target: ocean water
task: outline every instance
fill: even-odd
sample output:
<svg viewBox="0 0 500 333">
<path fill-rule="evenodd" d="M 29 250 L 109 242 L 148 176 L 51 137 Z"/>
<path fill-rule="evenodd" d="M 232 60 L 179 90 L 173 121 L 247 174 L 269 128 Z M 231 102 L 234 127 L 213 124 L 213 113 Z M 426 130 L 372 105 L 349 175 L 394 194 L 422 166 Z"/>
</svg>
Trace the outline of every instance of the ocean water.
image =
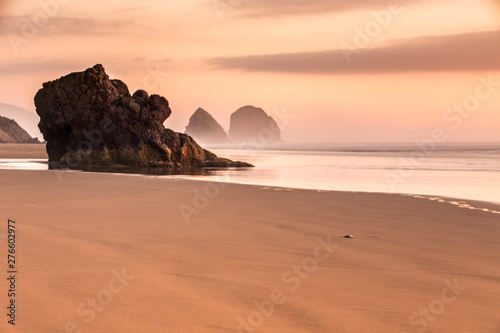
<svg viewBox="0 0 500 333">
<path fill-rule="evenodd" d="M 178 175 L 167 173 L 151 172 L 157 177 L 176 177 L 268 186 L 321 190 L 415 194 L 420 195 L 430 195 L 484 201 L 500 204 L 500 145 L 453 146 L 427 150 L 412 146 L 395 145 L 383 146 L 334 147 L 328 145 L 300 146 L 282 145 L 272 149 L 248 150 L 225 147 L 211 147 L 210 150 L 220 156 L 252 163 L 256 168 L 240 169 L 221 169 Z M 0 169 L 47 170 L 47 163 L 43 160 L 22 160 L 0 159 Z M 149 173 L 147 170 L 131 171 Z M 111 173 L 117 170 L 106 170 Z"/>
<path fill-rule="evenodd" d="M 416 194 L 467 199 L 500 203 L 500 145 L 496 146 L 459 146 L 430 150 L 401 146 L 356 147 L 346 148 L 325 146 L 266 150 L 256 150 L 212 149 L 213 153 L 236 160 L 246 161 L 254 164 L 256 168 L 240 170 L 218 170 L 207 176 L 194 176 L 189 178 L 207 178 L 220 181 L 260 185 L 322 190 Z"/>
</svg>

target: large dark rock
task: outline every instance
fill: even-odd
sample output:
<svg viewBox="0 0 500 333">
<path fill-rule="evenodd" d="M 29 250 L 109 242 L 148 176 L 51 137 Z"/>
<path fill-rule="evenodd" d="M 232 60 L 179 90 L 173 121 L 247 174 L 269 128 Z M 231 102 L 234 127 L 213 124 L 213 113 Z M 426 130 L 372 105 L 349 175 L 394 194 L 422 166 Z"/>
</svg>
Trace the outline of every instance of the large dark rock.
<svg viewBox="0 0 500 333">
<path fill-rule="evenodd" d="M 52 167 L 66 167 L 77 168 L 83 166 L 121 165 L 143 167 L 178 167 L 185 166 L 204 167 L 208 160 L 212 164 L 219 160 L 216 155 L 202 148 L 189 135 L 173 132 L 162 125 L 171 113 L 168 101 L 163 97 L 156 95 L 149 96 L 147 92 L 140 90 L 131 95 L 123 82 L 118 80 L 110 80 L 102 65 L 97 65 L 83 72 L 73 73 L 54 81 L 45 83 L 35 96 L 36 110 L 41 119 L 39 127 L 47 143 L 47 151 Z M 231 162 L 228 166 L 251 166 L 244 163 Z"/>
<path fill-rule="evenodd" d="M 281 142 L 281 132 L 276 122 L 272 117 L 268 116 L 263 109 L 252 106 L 246 106 L 239 109 L 231 115 L 229 135 L 230 140 L 239 143 L 245 142 L 246 143 L 269 144 Z"/>
<path fill-rule="evenodd" d="M 185 133 L 193 137 L 200 142 L 209 144 L 212 143 L 228 143 L 229 141 L 228 136 L 222 127 L 208 112 L 201 108 L 198 108 L 194 114 L 190 118 L 188 126 L 186 128 Z"/>
<path fill-rule="evenodd" d="M 16 121 L 0 116 L 0 143 L 39 143 L 38 139 L 31 137 L 24 129 L 20 127 Z"/>
</svg>

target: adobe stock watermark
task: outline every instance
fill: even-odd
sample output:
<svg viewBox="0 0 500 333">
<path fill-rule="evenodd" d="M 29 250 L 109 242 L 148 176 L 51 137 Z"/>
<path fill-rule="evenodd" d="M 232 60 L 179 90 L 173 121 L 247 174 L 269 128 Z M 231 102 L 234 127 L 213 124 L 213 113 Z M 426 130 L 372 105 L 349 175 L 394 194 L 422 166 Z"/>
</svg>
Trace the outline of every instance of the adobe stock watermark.
<svg viewBox="0 0 500 333">
<path fill-rule="evenodd" d="M 213 0 L 213 6 L 217 15 L 221 21 L 224 21 L 231 13 L 235 11 L 235 9 L 245 2 L 245 0 Z"/>
<path fill-rule="evenodd" d="M 99 123 L 98 128 L 82 131 L 85 139 L 78 142 L 76 147 L 66 146 L 66 152 L 63 163 L 71 168 L 75 169 L 82 165 L 82 158 L 91 155 L 92 151 L 101 146 L 104 142 L 104 135 L 108 135 L 112 133 L 116 130 L 116 126 L 117 120 L 120 122 L 126 121 L 130 113 L 129 109 L 124 109 L 123 112 L 120 112 L 117 119 L 112 119 L 108 117 L 103 118 Z M 159 87 L 170 73 L 162 71 L 159 64 L 156 64 L 154 68 L 150 66 L 145 68 L 146 73 L 141 82 L 143 86 L 138 86 L 133 89 L 132 94 L 138 90 L 143 90 L 150 91 Z M 54 172 L 59 182 L 63 182 L 63 171 L 57 168 Z"/>
<path fill-rule="evenodd" d="M 166 79 L 170 74 L 169 72 L 164 72 L 161 67 L 159 63 L 156 63 L 154 67 L 152 66 L 147 66 L 145 69 L 146 74 L 143 78 L 140 86 L 136 86 L 131 90 L 131 94 L 132 93 L 138 90 L 144 90 L 150 92 L 155 89 L 162 85 Z"/>
<path fill-rule="evenodd" d="M 271 144 L 275 142 L 277 133 L 275 126 L 281 131 L 290 125 L 291 121 L 296 118 L 295 114 L 288 113 L 287 107 L 280 109 L 273 109 L 271 115 L 274 121 L 270 119 L 269 126 L 263 128 L 254 136 L 249 137 L 238 145 L 237 151 L 244 152 L 246 156 L 251 156 L 255 155 L 258 149 L 263 146 Z M 193 216 L 197 216 L 210 205 L 211 201 L 216 199 L 220 194 L 222 189 L 226 188 L 231 178 L 225 178 L 224 180 L 213 182 L 208 182 L 201 188 L 195 188 L 193 191 L 194 195 L 190 203 L 181 203 L 178 208 L 183 220 L 187 225 L 191 224 Z"/>
<path fill-rule="evenodd" d="M 425 307 L 421 307 L 418 312 L 412 313 L 409 318 L 409 324 L 415 328 L 416 332 L 421 333 L 425 332 L 429 326 L 429 324 L 435 322 L 439 316 L 443 314 L 449 305 L 456 301 L 458 297 L 462 295 L 462 292 L 466 290 L 468 286 L 460 285 L 457 277 L 451 283 L 448 279 L 444 281 L 445 287 L 443 288 L 439 297 L 433 300 Z M 409 333 L 407 330 L 400 333 Z"/>
<path fill-rule="evenodd" d="M 222 189 L 228 186 L 227 182 L 222 181 L 218 182 L 206 182 L 201 189 L 197 187 L 193 191 L 194 195 L 190 204 L 181 203 L 178 208 L 183 219 L 186 224 L 189 225 L 191 224 L 193 216 L 197 216 L 210 205 L 211 201 L 217 198 L 220 194 Z"/>
<path fill-rule="evenodd" d="M 109 306 L 118 294 L 122 293 L 129 284 L 129 282 L 135 280 L 136 276 L 128 275 L 124 266 L 119 273 L 115 270 L 111 271 L 112 276 L 105 288 L 102 289 L 97 292 L 95 297 L 88 297 L 86 301 L 79 304 L 76 309 L 76 313 L 79 318 L 79 320 L 84 322 L 70 321 L 66 323 L 64 329 L 61 333 L 82 333 L 82 326 L 87 326 L 91 324 L 99 314 L 103 312 L 107 306 Z"/>
<path fill-rule="evenodd" d="M 67 4 L 72 0 L 38 0 L 39 9 L 31 15 L 21 18 L 20 23 L 20 29 L 17 33 L 13 32 L 8 33 L 7 37 L 15 53 L 19 54 L 21 47 L 26 45 L 38 35 L 42 29 L 44 29 L 49 23 L 51 19 L 59 15 L 62 6 Z"/>
<path fill-rule="evenodd" d="M 275 108 L 272 111 L 270 115 L 272 119 L 269 120 L 269 125 L 263 128 L 254 136 L 250 136 L 246 138 L 243 142 L 239 143 L 238 150 L 243 151 L 252 151 L 255 153 L 260 147 L 268 145 L 275 143 L 278 135 L 278 130 L 282 133 L 291 123 L 297 116 L 297 114 L 289 113 L 287 107 L 282 107 L 281 109 Z"/>
<path fill-rule="evenodd" d="M 353 61 L 352 57 L 356 54 L 360 54 L 362 50 L 366 48 L 383 33 L 384 29 L 391 25 L 394 17 L 401 14 L 403 12 L 404 8 L 400 0 L 389 0 L 386 9 L 378 11 L 372 11 L 371 14 L 372 19 L 366 23 L 363 27 L 356 27 L 352 43 L 348 43 L 344 41 L 340 43 L 339 47 L 340 47 L 346 60 L 349 64 Z"/>
<path fill-rule="evenodd" d="M 443 118 L 444 122 L 452 125 L 452 130 L 458 130 L 461 126 L 464 120 L 470 118 L 472 114 L 480 109 L 482 103 L 486 101 L 494 95 L 497 91 L 498 87 L 500 87 L 500 81 L 494 81 L 493 74 L 489 74 L 487 77 L 483 76 L 478 78 L 479 82 L 476 87 L 473 94 L 469 95 L 461 103 L 456 103 L 444 113 Z"/>
<path fill-rule="evenodd" d="M 465 120 L 470 118 L 474 113 L 478 111 L 483 103 L 494 95 L 500 86 L 500 81 L 495 81 L 492 73 L 487 76 L 478 77 L 478 83 L 472 94 L 466 97 L 461 102 L 456 103 L 445 111 L 442 118 L 445 124 L 448 124 L 448 128 L 444 126 L 435 128 L 431 131 L 430 137 L 423 140 L 415 140 L 416 148 L 410 152 L 409 157 L 401 157 L 396 170 L 387 171 L 385 174 L 385 179 L 391 191 L 395 191 L 398 184 L 404 183 L 410 177 L 414 174 L 417 167 L 428 158 L 432 157 L 440 145 L 448 141 L 450 132 L 459 130 Z"/>
<path fill-rule="evenodd" d="M 313 273 L 317 271 L 319 265 L 329 259 L 341 244 L 332 244 L 332 236 L 330 235 L 324 239 L 317 237 L 317 245 L 312 255 L 307 257 L 298 265 L 293 265 L 289 269 L 282 273 L 281 282 L 284 287 L 275 289 L 270 293 L 268 299 L 259 302 L 254 300 L 253 304 L 254 310 L 247 315 L 246 318 L 238 317 L 237 320 L 238 322 L 237 333 L 251 333 L 255 331 L 264 324 L 266 319 L 268 319 L 275 313 L 276 307 L 285 304 L 289 295 L 297 291 L 304 281 L 308 280 Z"/>
</svg>

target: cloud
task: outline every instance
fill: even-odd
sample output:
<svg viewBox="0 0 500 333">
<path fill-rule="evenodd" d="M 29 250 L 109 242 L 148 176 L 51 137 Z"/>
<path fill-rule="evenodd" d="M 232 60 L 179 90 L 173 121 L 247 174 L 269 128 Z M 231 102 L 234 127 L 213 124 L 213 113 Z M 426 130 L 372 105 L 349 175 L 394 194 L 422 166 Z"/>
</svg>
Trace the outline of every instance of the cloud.
<svg viewBox="0 0 500 333">
<path fill-rule="evenodd" d="M 391 1 L 387 0 L 271 0 L 212 0 L 220 11 L 231 10 L 235 16 L 256 17 L 270 17 L 281 16 L 310 15 L 341 12 L 357 10 L 387 9 L 390 5 Z M 391 2 L 401 6 L 403 1 L 394 0 Z M 427 0 L 415 0 L 411 3 L 417 3 Z"/>
<path fill-rule="evenodd" d="M 117 17 L 108 16 L 98 17 L 57 16 L 49 17 L 47 23 L 37 27 L 34 23 L 33 15 L 24 16 L 0 15 L 0 33 L 7 34 L 13 33 L 21 37 L 25 37 L 26 33 L 51 38 L 58 38 L 66 36 L 84 38 L 89 37 L 93 38 L 100 37 L 114 37 L 122 39 L 127 38 L 127 39 L 134 38 L 138 39 L 151 38 L 164 38 L 166 34 L 171 35 L 178 33 L 178 28 L 173 23 L 167 22 L 161 22 L 161 24 L 140 14 L 136 14 L 131 17 L 124 15 Z M 121 13 L 123 11 L 119 10 L 117 12 Z"/>
<path fill-rule="evenodd" d="M 36 29 L 42 35 L 51 35 L 58 36 L 62 34 L 69 35 L 108 35 L 123 32 L 123 30 L 130 26 L 130 21 L 114 19 L 112 20 L 100 20 L 92 18 L 64 17 L 66 16 L 47 17 L 47 24 L 37 27 L 29 16 L 19 16 L 5 15 L 0 17 L 0 31 L 7 33 L 13 33 L 22 36 L 25 28 L 30 27 L 30 32 Z"/>
<path fill-rule="evenodd" d="M 264 55 L 253 55 L 237 57 L 222 57 L 209 59 L 208 64 L 215 68 L 222 69 L 234 69 L 252 72 L 314 73 L 319 74 L 382 73 L 393 72 L 424 71 L 479 71 L 500 70 L 500 31 L 489 31 L 443 36 L 429 36 L 396 41 L 384 47 L 368 49 L 358 49 L 359 53 L 352 54 L 350 63 L 348 63 L 344 50 L 340 49 L 315 52 L 291 53 Z"/>
<path fill-rule="evenodd" d="M 90 66 L 81 62 L 62 60 L 49 60 L 41 57 L 37 57 L 22 61 L 13 61 L 0 64 L 0 74 L 31 74 L 60 72 L 65 73 L 82 70 Z"/>
<path fill-rule="evenodd" d="M 161 59 L 151 59 L 140 57 L 118 59 L 114 58 L 113 60 L 107 59 L 103 59 L 91 61 L 87 60 L 86 61 L 66 60 L 60 58 L 54 59 L 49 59 L 45 57 L 34 57 L 24 60 L 16 60 L 5 62 L 0 65 L 0 74 L 4 75 L 11 74 L 19 75 L 24 74 L 65 75 L 69 73 L 82 71 L 93 66 L 98 62 L 102 63 L 106 69 L 112 72 L 126 75 L 132 72 L 148 73 L 148 68 L 153 68 L 165 66 L 172 63 L 172 60 L 167 58 Z"/>
</svg>

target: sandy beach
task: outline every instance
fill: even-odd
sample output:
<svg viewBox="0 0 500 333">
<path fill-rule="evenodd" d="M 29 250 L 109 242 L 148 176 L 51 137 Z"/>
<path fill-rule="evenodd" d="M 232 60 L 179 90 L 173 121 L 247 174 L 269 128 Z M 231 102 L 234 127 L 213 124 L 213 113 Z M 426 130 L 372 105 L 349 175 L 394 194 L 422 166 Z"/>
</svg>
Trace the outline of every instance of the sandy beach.
<svg viewBox="0 0 500 333">
<path fill-rule="evenodd" d="M 6 225 L 9 218 L 16 221 L 17 241 L 16 326 L 8 325 L 5 313 L 0 326 L 3 332 L 402 332 L 498 332 L 500 327 L 500 268 L 499 215 L 459 208 L 450 204 L 396 195 L 310 191 L 150 177 L 73 172 L 0 170 L 2 227 L 0 244 L 6 258 Z M 6 312 L 8 283 L 4 278 L 1 285 L 2 312 Z"/>
</svg>

